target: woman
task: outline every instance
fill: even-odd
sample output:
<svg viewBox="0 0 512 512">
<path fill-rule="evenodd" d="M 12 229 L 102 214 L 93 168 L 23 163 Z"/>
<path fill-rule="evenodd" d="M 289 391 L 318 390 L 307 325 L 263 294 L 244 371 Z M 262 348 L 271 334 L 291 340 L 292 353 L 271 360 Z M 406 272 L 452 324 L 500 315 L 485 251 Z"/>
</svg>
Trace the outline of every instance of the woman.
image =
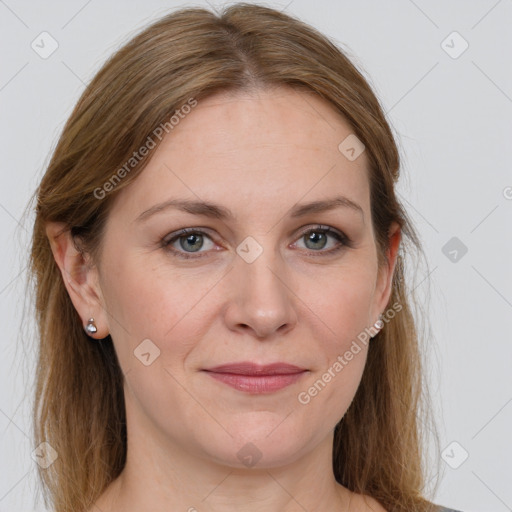
<svg viewBox="0 0 512 512">
<path fill-rule="evenodd" d="M 422 394 L 421 359 L 412 311 L 412 299 L 403 278 L 405 249 L 420 249 L 419 240 L 393 189 L 399 175 L 399 156 L 391 130 L 369 85 L 341 51 L 314 29 L 289 16 L 266 7 L 240 4 L 227 8 L 220 17 L 202 9 L 185 9 L 165 16 L 131 40 L 104 65 L 83 94 L 66 125 L 38 191 L 31 258 L 40 338 L 35 414 L 35 441 L 41 453 L 40 473 L 50 505 L 56 512 L 166 510 L 211 511 L 445 511 L 425 497 L 419 414 Z"/>
</svg>

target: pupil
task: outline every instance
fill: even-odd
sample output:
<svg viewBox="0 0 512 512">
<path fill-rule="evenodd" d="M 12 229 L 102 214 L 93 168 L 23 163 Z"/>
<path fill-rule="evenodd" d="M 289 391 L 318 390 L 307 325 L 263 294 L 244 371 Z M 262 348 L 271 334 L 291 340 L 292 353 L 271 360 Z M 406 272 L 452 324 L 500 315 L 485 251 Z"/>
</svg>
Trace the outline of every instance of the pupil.
<svg viewBox="0 0 512 512">
<path fill-rule="evenodd" d="M 194 244 L 194 239 L 200 240 L 202 236 L 193 234 L 191 235 L 186 236 L 186 242 L 189 243 L 193 246 Z M 188 249 L 193 249 L 193 252 L 201 248 L 202 243 L 197 244 L 196 242 L 196 248 L 189 246 L 188 245 Z M 187 250 L 187 247 L 183 247 L 183 243 L 181 243 L 183 249 Z"/>
<path fill-rule="evenodd" d="M 323 248 L 325 245 L 325 235 L 324 233 L 320 233 L 314 232 L 309 235 L 308 240 L 314 243 L 318 243 L 318 238 L 323 238 L 323 240 L 324 244 L 321 244 L 321 247 L 313 247 L 316 248 Z"/>
</svg>

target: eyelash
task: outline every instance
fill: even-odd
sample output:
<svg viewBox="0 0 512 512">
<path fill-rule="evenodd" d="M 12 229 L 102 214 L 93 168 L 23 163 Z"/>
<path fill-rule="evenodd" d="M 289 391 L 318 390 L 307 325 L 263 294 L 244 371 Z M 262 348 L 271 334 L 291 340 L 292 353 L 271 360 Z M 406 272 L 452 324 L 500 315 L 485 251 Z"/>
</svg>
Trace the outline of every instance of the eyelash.
<svg viewBox="0 0 512 512">
<path fill-rule="evenodd" d="M 335 238 L 341 244 L 331 250 L 308 251 L 311 256 L 316 257 L 330 256 L 337 253 L 343 249 L 352 247 L 352 241 L 343 233 L 326 226 L 318 225 L 301 233 L 297 240 L 313 233 L 320 233 L 329 235 Z M 161 242 L 162 248 L 176 256 L 183 259 L 197 259 L 206 256 L 209 252 L 203 252 L 196 256 L 188 255 L 193 253 L 188 253 L 177 250 L 170 246 L 179 239 L 192 234 L 205 236 L 212 239 L 206 232 L 202 231 L 198 228 L 185 228 L 175 233 L 171 238 L 164 238 Z"/>
</svg>

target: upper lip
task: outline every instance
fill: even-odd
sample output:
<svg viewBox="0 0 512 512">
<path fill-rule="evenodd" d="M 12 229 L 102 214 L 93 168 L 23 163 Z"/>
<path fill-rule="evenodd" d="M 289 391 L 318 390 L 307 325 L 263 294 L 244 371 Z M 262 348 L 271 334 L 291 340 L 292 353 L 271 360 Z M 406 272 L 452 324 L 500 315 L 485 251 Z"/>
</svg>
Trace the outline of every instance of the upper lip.
<svg viewBox="0 0 512 512">
<path fill-rule="evenodd" d="M 250 362 L 235 362 L 204 369 L 206 371 L 220 373 L 224 373 L 244 375 L 253 375 L 257 376 L 294 374 L 306 371 L 306 369 L 291 364 L 280 362 L 264 365 L 260 365 Z"/>
</svg>

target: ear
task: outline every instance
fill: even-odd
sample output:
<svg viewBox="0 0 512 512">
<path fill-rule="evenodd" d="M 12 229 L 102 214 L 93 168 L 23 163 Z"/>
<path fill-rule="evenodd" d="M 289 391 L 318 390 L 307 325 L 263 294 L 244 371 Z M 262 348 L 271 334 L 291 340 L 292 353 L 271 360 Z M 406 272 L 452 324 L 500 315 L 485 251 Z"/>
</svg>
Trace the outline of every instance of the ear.
<svg viewBox="0 0 512 512">
<path fill-rule="evenodd" d="M 90 336 L 99 339 L 105 338 L 109 334 L 107 317 L 99 284 L 97 268 L 91 264 L 89 256 L 82 253 L 76 245 L 69 228 L 64 223 L 48 222 L 46 226 L 46 233 L 49 240 L 54 258 L 60 270 L 64 284 L 74 306 L 82 320 L 83 328 L 87 323 L 89 318 L 93 318 L 97 328 L 97 332 Z"/>
<path fill-rule="evenodd" d="M 386 255 L 386 263 L 379 269 L 375 293 L 375 300 L 374 304 L 376 309 L 373 313 L 372 324 L 378 320 L 378 316 L 383 313 L 389 301 L 392 290 L 392 284 L 401 238 L 401 230 L 399 225 L 395 222 L 393 222 L 388 233 L 389 246 Z"/>
</svg>

